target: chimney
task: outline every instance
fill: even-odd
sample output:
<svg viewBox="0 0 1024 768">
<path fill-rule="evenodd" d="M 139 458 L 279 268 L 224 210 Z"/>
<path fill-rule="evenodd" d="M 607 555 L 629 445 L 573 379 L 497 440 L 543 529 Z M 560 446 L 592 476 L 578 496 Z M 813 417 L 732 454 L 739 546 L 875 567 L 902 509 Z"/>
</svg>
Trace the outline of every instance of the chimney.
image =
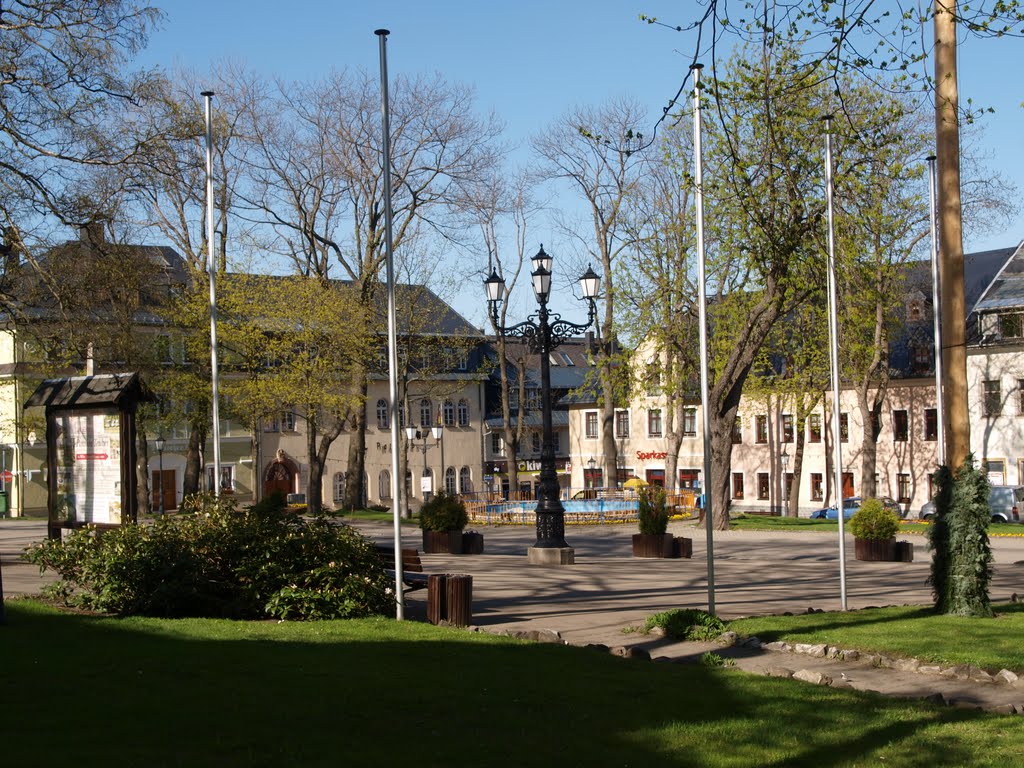
<svg viewBox="0 0 1024 768">
<path fill-rule="evenodd" d="M 95 220 L 80 226 L 80 241 L 85 244 L 97 246 L 102 245 L 105 241 L 104 228 L 102 220 Z"/>
</svg>

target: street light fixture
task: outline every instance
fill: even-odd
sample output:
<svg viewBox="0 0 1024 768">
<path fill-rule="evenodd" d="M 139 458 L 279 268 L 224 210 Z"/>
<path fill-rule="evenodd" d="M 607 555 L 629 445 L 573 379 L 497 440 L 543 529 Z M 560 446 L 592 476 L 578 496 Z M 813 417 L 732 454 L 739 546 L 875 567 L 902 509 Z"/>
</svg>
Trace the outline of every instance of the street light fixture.
<svg viewBox="0 0 1024 768">
<path fill-rule="evenodd" d="M 790 493 L 788 478 L 789 457 L 784 448 L 779 457 L 782 469 L 783 501 L 789 501 Z"/>
<path fill-rule="evenodd" d="M 158 514 L 162 517 L 165 511 L 164 494 L 164 482 L 163 463 L 162 458 L 165 445 L 165 439 L 161 433 L 155 438 L 155 446 L 158 452 L 159 461 L 158 465 L 159 471 L 159 479 L 158 483 L 159 493 Z"/>
<path fill-rule="evenodd" d="M 484 281 L 492 324 L 498 336 L 521 339 L 540 357 L 541 371 L 542 448 L 538 503 L 536 509 L 536 543 L 529 551 L 530 561 L 540 563 L 570 564 L 574 562 L 574 553 L 564 539 L 564 514 L 555 466 L 552 419 L 550 372 L 550 353 L 572 335 L 583 333 L 596 320 L 596 301 L 600 279 L 590 266 L 579 280 L 582 295 L 588 304 L 588 321 L 584 324 L 576 324 L 563 320 L 557 313 L 549 313 L 547 305 L 550 294 L 552 257 L 546 253 L 542 245 L 531 261 L 534 267 L 530 277 L 540 310 L 525 321 L 505 328 L 499 320 L 499 307 L 506 294 L 505 282 L 495 271 Z"/>
<path fill-rule="evenodd" d="M 427 470 L 427 459 L 426 455 L 428 448 L 433 446 L 427 442 L 429 437 L 433 436 L 435 443 L 432 445 L 440 445 L 443 433 L 443 426 L 439 425 L 429 429 L 419 430 L 414 427 L 405 427 L 406 435 L 410 445 L 423 453 L 424 466 L 423 475 L 425 478 Z M 423 501 L 427 500 L 426 495 L 424 494 Z M 421 443 L 417 444 L 418 439 Z"/>
</svg>

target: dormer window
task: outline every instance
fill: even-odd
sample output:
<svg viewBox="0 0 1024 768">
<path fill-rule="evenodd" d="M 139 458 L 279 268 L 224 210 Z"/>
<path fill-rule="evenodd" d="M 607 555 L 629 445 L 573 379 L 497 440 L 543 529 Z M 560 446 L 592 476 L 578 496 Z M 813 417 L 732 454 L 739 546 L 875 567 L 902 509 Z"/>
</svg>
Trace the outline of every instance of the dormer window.
<svg viewBox="0 0 1024 768">
<path fill-rule="evenodd" d="M 1024 337 L 1024 315 L 1017 312 L 999 314 L 999 334 L 1002 339 L 1016 339 Z"/>
<path fill-rule="evenodd" d="M 906 298 L 906 316 L 908 322 L 923 322 L 925 319 L 925 296 L 919 291 L 915 290 L 908 294 Z"/>
</svg>

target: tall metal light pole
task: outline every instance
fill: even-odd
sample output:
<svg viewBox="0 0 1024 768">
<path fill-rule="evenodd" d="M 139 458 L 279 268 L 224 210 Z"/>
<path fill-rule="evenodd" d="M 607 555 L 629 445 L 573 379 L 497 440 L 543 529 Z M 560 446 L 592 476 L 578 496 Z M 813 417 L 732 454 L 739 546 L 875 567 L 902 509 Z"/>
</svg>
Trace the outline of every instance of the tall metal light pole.
<svg viewBox="0 0 1024 768">
<path fill-rule="evenodd" d="M 211 327 L 210 331 L 211 343 L 212 417 L 212 433 L 214 460 L 214 493 L 218 498 L 221 494 L 221 462 L 219 408 L 219 381 L 218 358 L 216 277 L 217 267 L 214 250 L 213 157 L 212 118 L 212 103 L 213 91 L 203 91 L 202 95 L 205 101 L 206 146 L 206 223 L 208 252 L 209 296 Z"/>
<path fill-rule="evenodd" d="M 405 431 L 409 444 L 422 452 L 424 464 L 423 477 L 426 476 L 428 466 L 427 459 L 427 449 L 433 446 L 427 443 L 428 437 L 432 435 L 435 441 L 434 445 L 441 445 L 441 441 L 443 432 L 443 426 L 438 425 L 430 428 L 429 431 L 425 429 L 419 430 L 414 427 L 406 427 Z M 423 494 L 423 501 L 426 502 L 426 494 Z M 422 441 L 417 444 L 417 440 Z"/>
<path fill-rule="evenodd" d="M 163 516 L 165 512 L 164 491 L 163 453 L 165 445 L 165 439 L 161 433 L 155 440 L 155 446 L 158 452 L 159 462 L 158 464 L 159 478 L 158 484 L 159 492 L 158 515 Z"/>
<path fill-rule="evenodd" d="M 832 160 L 831 147 L 831 114 L 823 118 L 825 125 L 825 175 L 828 239 L 828 298 L 832 397 L 834 478 L 837 506 L 841 610 L 846 611 L 847 606 L 844 507 L 842 474 L 840 381 L 838 350 L 837 290 L 834 238 Z"/>
<path fill-rule="evenodd" d="M 588 321 L 584 324 L 573 324 L 548 311 L 547 304 L 550 293 L 552 259 L 541 246 L 532 260 L 534 269 L 531 275 L 534 292 L 539 305 L 539 311 L 524 322 L 506 328 L 499 322 L 499 306 L 505 297 L 505 282 L 494 270 L 484 283 L 492 322 L 497 334 L 509 338 L 521 338 L 540 357 L 542 394 L 541 406 L 543 431 L 538 502 L 536 509 L 536 543 L 528 552 L 529 562 L 541 564 L 573 564 L 574 552 L 564 539 L 564 509 L 561 503 L 554 454 L 549 354 L 572 335 L 583 333 L 596 319 L 596 300 L 600 279 L 590 266 L 579 280 L 583 297 L 589 303 Z"/>
</svg>

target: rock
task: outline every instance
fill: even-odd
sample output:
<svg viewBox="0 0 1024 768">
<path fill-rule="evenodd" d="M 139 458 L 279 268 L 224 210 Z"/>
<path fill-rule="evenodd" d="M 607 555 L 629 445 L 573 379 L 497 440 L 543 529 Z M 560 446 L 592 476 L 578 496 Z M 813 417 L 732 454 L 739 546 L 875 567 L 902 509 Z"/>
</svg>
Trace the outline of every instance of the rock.
<svg viewBox="0 0 1024 768">
<path fill-rule="evenodd" d="M 560 633 L 554 630 L 542 629 L 540 630 L 521 630 L 513 632 L 512 636 L 520 639 L 537 642 L 548 643 L 561 643 L 562 639 Z"/>
<path fill-rule="evenodd" d="M 969 665 L 962 664 L 942 669 L 940 673 L 942 676 L 959 680 L 967 680 L 969 677 Z"/>
<path fill-rule="evenodd" d="M 915 672 L 920 668 L 921 664 L 919 660 L 910 658 L 912 659 L 896 659 L 893 663 L 893 668 L 902 672 Z"/>
<path fill-rule="evenodd" d="M 972 665 L 969 669 L 969 681 L 977 683 L 993 683 L 994 679 L 993 676 L 984 670 Z"/>
<path fill-rule="evenodd" d="M 646 649 L 622 646 L 617 646 L 610 649 L 611 654 L 625 658 L 640 659 L 651 659 L 650 654 Z"/>
<path fill-rule="evenodd" d="M 758 649 L 762 647 L 762 644 L 759 638 L 755 636 L 746 638 L 741 644 L 743 647 L 747 647 L 755 649 Z"/>
<path fill-rule="evenodd" d="M 781 641 L 774 641 L 761 645 L 764 649 L 772 651 L 789 651 L 793 649 L 789 644 Z"/>
<path fill-rule="evenodd" d="M 942 673 L 942 667 L 937 665 L 922 665 L 918 667 L 917 672 L 921 674 L 933 674 L 937 675 Z"/>
<path fill-rule="evenodd" d="M 838 689 L 852 689 L 853 687 L 851 683 L 847 680 L 833 680 L 832 687 Z"/>
<path fill-rule="evenodd" d="M 716 641 L 717 643 L 724 646 L 732 646 L 736 644 L 737 640 L 737 633 L 733 631 L 727 631 L 719 635 Z"/>
<path fill-rule="evenodd" d="M 787 668 L 779 666 L 769 666 L 764 669 L 764 674 L 769 677 L 790 678 L 793 676 L 793 671 Z"/>
<path fill-rule="evenodd" d="M 860 657 L 860 652 L 856 650 L 849 649 L 840 651 L 839 656 L 842 660 L 849 661 L 857 661 Z"/>
<path fill-rule="evenodd" d="M 1002 714 L 1016 714 L 1016 706 L 1012 704 L 1004 704 L 985 708 L 987 711 Z"/>
<path fill-rule="evenodd" d="M 1001 669 L 994 677 L 994 681 L 998 683 L 1011 685 L 1017 682 L 1021 678 L 1015 673 L 1006 669 Z"/>
<path fill-rule="evenodd" d="M 794 672 L 792 678 L 818 685 L 831 685 L 833 681 L 831 677 L 820 672 L 804 669 Z"/>
<path fill-rule="evenodd" d="M 827 652 L 827 658 L 832 659 L 837 659 L 841 658 L 841 654 L 842 652 L 839 648 L 830 646 Z"/>
<path fill-rule="evenodd" d="M 651 628 L 647 634 L 651 635 L 655 637 L 663 637 L 666 635 L 666 631 L 664 627 L 656 626 Z"/>
<path fill-rule="evenodd" d="M 936 692 L 924 697 L 924 701 L 928 702 L 935 705 L 942 706 L 946 705 L 946 701 L 942 693 Z"/>
</svg>

